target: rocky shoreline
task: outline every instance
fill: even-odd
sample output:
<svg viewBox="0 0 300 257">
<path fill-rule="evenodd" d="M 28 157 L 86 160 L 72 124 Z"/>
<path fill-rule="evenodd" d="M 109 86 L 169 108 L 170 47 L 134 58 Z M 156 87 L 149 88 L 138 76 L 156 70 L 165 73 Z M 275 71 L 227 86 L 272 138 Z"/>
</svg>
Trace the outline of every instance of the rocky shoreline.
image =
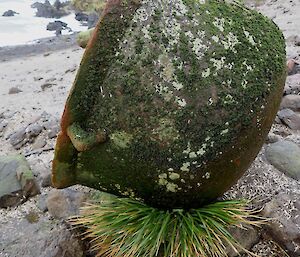
<svg viewBox="0 0 300 257">
<path fill-rule="evenodd" d="M 95 197 L 109 197 L 109 195 L 81 186 L 74 186 L 68 189 L 58 190 L 51 187 L 51 167 L 56 137 L 59 130 L 59 122 L 68 93 L 74 80 L 84 51 L 76 43 L 76 34 L 43 39 L 35 44 L 0 48 L 0 76 L 1 80 L 0 97 L 0 257 L 34 256 L 51 257 L 70 256 L 74 257 L 95 256 L 87 251 L 87 247 L 65 221 L 67 217 L 78 214 L 79 208 L 87 199 Z M 280 109 L 264 146 L 248 171 L 230 191 L 226 194 L 225 198 L 244 198 L 252 200 L 253 207 L 262 210 L 261 215 L 275 219 L 259 229 L 237 230 L 232 232 L 246 248 L 263 257 L 285 257 L 287 253 L 293 257 L 300 256 L 300 95 L 300 49 L 299 38 L 300 34 L 299 23 L 300 2 L 296 0 L 286 0 L 280 1 L 268 0 L 258 6 L 256 1 L 249 1 L 249 5 L 270 17 L 278 24 L 285 34 L 287 45 L 287 57 L 289 72 Z M 25 173 L 19 170 L 22 165 L 28 167 Z M 238 255 L 228 249 L 230 257 Z M 14 184 L 16 187 L 4 187 L 8 184 Z M 19 154 L 25 158 L 19 159 L 15 157 Z M 3 157 L 11 155 L 11 160 Z M 16 176 L 7 176 L 8 172 Z"/>
</svg>

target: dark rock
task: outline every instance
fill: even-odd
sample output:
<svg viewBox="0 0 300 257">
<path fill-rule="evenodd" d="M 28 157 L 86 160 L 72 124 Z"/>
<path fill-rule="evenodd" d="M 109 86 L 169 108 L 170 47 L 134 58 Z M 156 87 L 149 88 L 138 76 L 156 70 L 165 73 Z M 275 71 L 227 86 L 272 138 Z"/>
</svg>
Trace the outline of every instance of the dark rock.
<svg viewBox="0 0 300 257">
<path fill-rule="evenodd" d="M 294 111 L 300 111 L 300 95 L 287 95 L 283 97 L 280 107 L 280 109 L 290 109 Z"/>
<path fill-rule="evenodd" d="M 36 8 L 37 10 L 36 15 L 37 17 L 52 18 L 60 18 L 69 14 L 70 13 L 66 11 L 62 8 L 58 8 L 57 10 L 56 6 L 52 6 L 50 2 L 47 0 L 44 2 L 46 3 L 41 3 L 37 2 L 31 5 L 32 8 Z"/>
<path fill-rule="evenodd" d="M 12 10 L 8 10 L 6 11 L 1 15 L 5 17 L 10 17 L 15 15 L 16 14 L 20 14 Z"/>
<path fill-rule="evenodd" d="M 10 136 L 9 140 L 12 146 L 16 149 L 20 149 L 26 142 L 25 143 L 26 133 L 26 128 L 22 128 L 20 129 L 15 132 Z"/>
<path fill-rule="evenodd" d="M 280 141 L 275 143 L 268 146 L 266 150 L 266 156 L 268 161 L 275 167 L 289 177 L 294 178 L 292 179 L 300 180 L 300 147 L 296 144 L 292 142 L 288 141 Z"/>
<path fill-rule="evenodd" d="M 62 190 L 54 190 L 50 192 L 47 201 L 47 205 L 49 213 L 54 217 L 59 219 L 63 218 L 67 218 L 71 216 L 78 215 L 79 213 L 79 208 L 84 204 L 82 203 L 86 200 L 86 196 L 84 193 L 76 191 L 69 189 L 64 189 Z"/>
<path fill-rule="evenodd" d="M 29 213 L 26 218 L 18 218 L 13 221 L 13 227 L 10 222 L 1 224 L 0 243 L 0 251 L 3 256 L 16 257 L 34 257 L 32 256 L 41 257 L 85 257 L 85 250 L 81 240 L 76 237 L 69 229 L 62 225 L 57 221 L 49 220 L 40 216 L 36 220 L 36 214 L 31 218 L 33 214 Z M 28 215 L 31 216 L 28 222 Z"/>
<path fill-rule="evenodd" d="M 284 109 L 280 111 L 279 111 L 277 115 L 279 115 L 278 116 L 282 122 L 282 123 L 286 125 L 293 130 L 300 130 L 300 115 L 289 109 Z"/>
<path fill-rule="evenodd" d="M 259 242 L 260 236 L 259 232 L 253 227 L 248 226 L 248 227 L 239 228 L 235 227 L 233 228 L 229 228 L 229 231 L 233 237 L 237 240 L 244 249 L 249 250 L 257 243 Z M 240 256 L 245 251 L 238 249 L 238 254 L 232 247 L 228 246 L 226 248 L 226 252 L 228 256 L 233 257 Z"/>
<path fill-rule="evenodd" d="M 45 90 L 46 89 L 50 88 L 54 85 L 57 85 L 54 83 L 45 83 L 41 85 L 41 88 L 44 92 Z"/>
<path fill-rule="evenodd" d="M 61 35 L 62 31 L 63 30 L 67 30 L 72 31 L 71 28 L 68 27 L 67 23 L 65 23 L 61 21 L 55 21 L 53 22 L 49 22 L 47 26 L 47 30 L 50 31 L 55 31 L 56 35 Z"/>
<path fill-rule="evenodd" d="M 288 251 L 289 256 L 294 257 L 300 257 L 300 226 L 299 228 L 300 220 L 300 195 L 296 194 L 278 194 L 271 202 L 267 203 L 263 211 L 264 216 L 272 219 L 266 226 L 267 233 L 269 233 L 273 239 L 279 243 L 281 247 L 282 247 Z"/>
<path fill-rule="evenodd" d="M 287 77 L 286 84 L 284 90 L 284 95 L 288 95 L 292 94 L 296 95 L 300 93 L 300 74 L 294 74 L 296 75 L 289 76 Z"/>
<path fill-rule="evenodd" d="M 88 16 L 88 20 L 87 22 L 89 30 L 90 28 L 94 28 L 97 24 L 99 19 L 99 14 L 95 12 L 93 12 L 89 14 Z"/>
<path fill-rule="evenodd" d="M 22 90 L 16 87 L 12 87 L 11 89 L 10 87 L 8 94 L 17 94 L 24 91 L 22 91 Z"/>
<path fill-rule="evenodd" d="M 25 131 L 28 138 L 31 138 L 36 137 L 42 132 L 43 128 L 41 125 L 37 124 L 32 124 L 28 126 Z"/>
<path fill-rule="evenodd" d="M 31 170 L 25 158 L 19 155 L 15 155 L 11 156 L 1 156 L 0 159 L 0 207 L 8 207 L 17 205 L 25 201 L 26 199 L 39 193 L 39 189 L 37 185 Z"/>
<path fill-rule="evenodd" d="M 87 22 L 89 17 L 90 16 L 86 13 L 82 12 L 77 12 L 75 15 L 75 19 L 78 21 L 83 21 Z"/>
</svg>

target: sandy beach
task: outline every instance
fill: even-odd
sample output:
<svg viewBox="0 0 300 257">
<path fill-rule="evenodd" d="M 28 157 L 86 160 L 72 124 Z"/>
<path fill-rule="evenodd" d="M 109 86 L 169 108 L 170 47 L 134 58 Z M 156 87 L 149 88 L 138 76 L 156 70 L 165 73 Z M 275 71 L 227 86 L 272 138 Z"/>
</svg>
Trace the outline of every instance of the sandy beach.
<svg viewBox="0 0 300 257">
<path fill-rule="evenodd" d="M 43 256 L 55 257 L 64 256 L 94 256 L 85 252 L 79 240 L 70 235 L 63 218 L 55 220 L 52 213 L 47 212 L 47 197 L 53 194 L 63 202 L 61 196 L 50 184 L 51 163 L 53 158 L 56 136 L 59 130 L 59 123 L 69 91 L 75 78 L 84 50 L 77 46 L 75 39 L 76 35 L 66 35 L 59 38 L 47 38 L 39 40 L 37 44 L 14 46 L 0 47 L 0 155 L 8 155 L 20 153 L 25 156 L 33 172 L 41 192 L 18 207 L 0 208 L 0 257 L 8 257 L 21 256 L 25 257 L 34 256 L 36 252 L 43 252 L 42 247 L 53 250 Z M 292 195 L 293 198 L 287 198 L 292 207 L 277 206 L 282 212 L 284 219 L 293 219 L 287 226 L 294 226 L 292 233 L 296 233 L 293 238 L 290 234 L 287 240 L 300 240 L 300 219 L 294 215 L 300 215 L 300 204 L 297 199 L 293 202 L 295 196 L 300 196 L 300 181 L 287 176 L 278 170 L 267 160 L 265 152 L 270 144 L 280 141 L 288 141 L 300 146 L 300 128 L 294 129 L 280 116 L 275 121 L 266 143 L 254 163 L 237 185 L 226 196 L 253 199 L 258 199 L 255 203 L 257 208 L 263 208 L 271 202 L 275 206 L 274 200 L 279 195 Z M 247 4 L 272 19 L 280 28 L 284 34 L 287 46 L 287 61 L 291 60 L 295 61 L 294 74 L 288 77 L 287 86 L 292 86 L 299 89 L 294 95 L 300 94 L 300 67 L 297 71 L 297 64 L 300 60 L 300 0 L 267 0 L 263 2 L 249 0 Z M 261 256 L 270 257 L 281 257 L 286 256 L 282 248 L 287 244 L 277 239 L 273 230 L 263 229 L 255 232 L 254 239 L 248 248 Z M 76 186 L 71 189 L 74 194 L 84 195 L 91 190 L 83 187 Z M 33 229 L 28 222 L 28 214 L 33 214 L 38 217 Z M 41 228 L 37 224 L 51 227 L 47 231 L 48 239 L 40 235 Z M 36 136 L 29 136 L 28 130 L 34 126 L 40 128 Z M 11 136 L 18 132 L 23 139 L 19 142 L 13 141 Z M 300 256 L 299 249 L 300 245 L 298 241 L 298 245 L 289 249 L 294 249 L 296 255 L 289 256 Z M 57 251 L 58 247 L 64 247 L 69 255 L 62 255 L 62 251 Z M 66 236 L 66 240 L 58 239 L 60 234 Z M 38 250 L 32 248 L 37 244 L 42 245 Z M 292 110 L 299 116 L 300 106 L 298 110 Z M 55 241 L 59 246 L 51 244 L 51 240 Z M 71 242 L 70 246 L 66 247 L 66 242 Z M 72 248 L 79 249 L 75 254 Z M 49 253 L 56 250 L 56 255 Z M 247 233 L 240 237 L 247 237 Z M 24 231 L 28 232 L 28 238 Z"/>
</svg>

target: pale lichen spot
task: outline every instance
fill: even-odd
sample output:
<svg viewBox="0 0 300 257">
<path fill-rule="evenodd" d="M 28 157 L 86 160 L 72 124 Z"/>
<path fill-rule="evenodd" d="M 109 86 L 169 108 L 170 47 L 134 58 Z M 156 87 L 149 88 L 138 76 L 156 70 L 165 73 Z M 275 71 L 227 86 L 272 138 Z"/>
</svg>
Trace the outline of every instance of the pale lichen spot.
<svg viewBox="0 0 300 257">
<path fill-rule="evenodd" d="M 189 168 L 191 164 L 189 163 L 191 162 L 185 162 L 187 163 L 183 163 L 181 168 L 179 169 L 186 172 L 190 170 Z"/>
<path fill-rule="evenodd" d="M 222 130 L 220 134 L 223 135 L 227 134 L 229 131 L 229 129 L 224 129 L 226 130 Z"/>
<path fill-rule="evenodd" d="M 210 71 L 211 73 L 210 68 L 207 68 L 206 70 L 202 72 L 202 77 L 205 78 L 206 78 L 210 76 Z"/>
<path fill-rule="evenodd" d="M 203 176 L 203 178 L 209 179 L 211 174 L 208 172 L 206 172 Z"/>
<path fill-rule="evenodd" d="M 251 35 L 250 34 L 248 31 L 244 30 L 244 33 L 246 37 L 250 43 L 251 45 L 256 46 L 257 43 L 255 42 L 253 36 Z"/>
<path fill-rule="evenodd" d="M 124 131 L 118 131 L 120 132 L 116 132 L 110 135 L 110 139 L 113 143 L 116 146 L 120 148 L 127 148 L 130 144 L 133 138 L 133 136 L 132 135 L 127 133 Z"/>
<path fill-rule="evenodd" d="M 224 32 L 225 23 L 225 19 L 223 18 L 221 18 L 215 17 L 215 19 L 213 23 L 214 26 L 218 28 L 221 32 Z"/>
<path fill-rule="evenodd" d="M 174 193 L 178 191 L 179 188 L 177 184 L 171 183 L 169 182 L 166 186 L 167 191 L 171 192 L 175 192 Z"/>
<path fill-rule="evenodd" d="M 189 154 L 189 158 L 194 159 L 192 158 L 197 158 L 197 154 L 194 152 L 190 152 Z"/>
<path fill-rule="evenodd" d="M 173 84 L 173 86 L 176 90 L 180 90 L 184 87 L 182 83 L 177 82 L 173 82 L 172 86 Z"/>
<path fill-rule="evenodd" d="M 180 174 L 173 172 L 169 172 L 169 178 L 172 180 L 176 180 L 180 178 Z"/>
</svg>

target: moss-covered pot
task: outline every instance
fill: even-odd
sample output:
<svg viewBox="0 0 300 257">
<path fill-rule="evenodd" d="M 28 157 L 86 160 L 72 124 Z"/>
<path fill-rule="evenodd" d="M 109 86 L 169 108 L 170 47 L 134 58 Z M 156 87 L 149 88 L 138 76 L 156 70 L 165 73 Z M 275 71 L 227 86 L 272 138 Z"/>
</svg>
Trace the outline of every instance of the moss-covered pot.
<svg viewBox="0 0 300 257">
<path fill-rule="evenodd" d="M 73 87 L 67 101 L 62 121 L 62 130 L 58 137 L 53 166 L 53 184 L 59 188 L 79 183 L 118 195 L 143 200 L 150 205 L 165 208 L 195 208 L 214 200 L 221 195 L 241 177 L 258 153 L 274 119 L 281 97 L 286 74 L 285 61 L 285 46 L 282 34 L 274 23 L 260 14 L 237 4 L 214 0 L 145 0 L 109 1 L 85 53 Z"/>
</svg>

